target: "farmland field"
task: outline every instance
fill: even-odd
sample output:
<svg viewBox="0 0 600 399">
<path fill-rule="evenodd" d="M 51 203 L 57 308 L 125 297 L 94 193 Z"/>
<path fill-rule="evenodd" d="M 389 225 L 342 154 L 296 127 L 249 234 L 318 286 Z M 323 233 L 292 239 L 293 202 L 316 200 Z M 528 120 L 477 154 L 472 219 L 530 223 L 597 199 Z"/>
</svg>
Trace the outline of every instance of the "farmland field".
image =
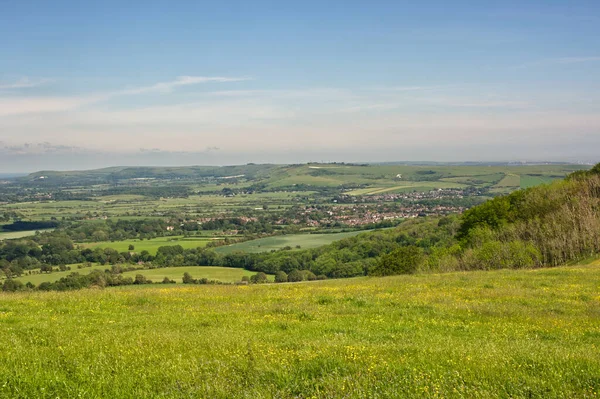
<svg viewBox="0 0 600 399">
<path fill-rule="evenodd" d="M 80 243 L 79 245 L 85 248 L 112 248 L 120 252 L 128 251 L 129 245 L 133 245 L 136 252 L 147 251 L 153 255 L 155 255 L 159 247 L 166 246 L 180 245 L 185 249 L 203 247 L 209 242 L 213 240 L 212 238 L 204 237 L 196 237 L 171 236 L 167 237 L 160 237 L 149 240 L 135 240 L 116 241 L 112 242 L 108 241 L 104 242 Z"/>
<path fill-rule="evenodd" d="M 29 231 L 5 232 L 0 231 L 0 242 L 1 240 L 12 239 L 21 238 L 35 235 L 36 231 L 39 231 L 37 230 L 31 230 Z M 42 230 L 39 230 L 40 232 L 45 231 L 52 231 L 52 229 L 46 229 Z"/>
<path fill-rule="evenodd" d="M 532 397 L 536 398 L 597 397 L 600 392 L 600 264 L 537 270 L 470 272 L 250 286 L 189 286 L 161 285 L 67 292 L 43 292 L 0 294 L 0 340 L 5 343 L 0 355 L 0 397 L 12 398 L 73 397 L 128 397 L 293 398 L 436 397 L 453 398 Z"/>
<path fill-rule="evenodd" d="M 545 176 L 523 175 L 525 176 L 521 176 L 520 183 L 520 188 L 525 188 L 534 187 L 541 184 L 546 184 L 550 183 L 553 179 L 551 177 Z"/>
<path fill-rule="evenodd" d="M 188 266 L 186 267 L 174 267 L 134 271 L 122 273 L 126 277 L 130 277 L 134 278 L 138 274 L 143 275 L 154 282 L 160 282 L 165 277 L 174 280 L 178 283 L 182 283 L 182 277 L 185 272 L 190 273 L 195 279 L 206 278 L 210 280 L 218 280 L 222 282 L 233 282 L 240 281 L 243 276 L 251 276 L 256 273 L 244 269 L 223 267 L 195 266 Z M 273 276 L 269 276 L 269 280 L 273 280 Z"/>
<path fill-rule="evenodd" d="M 250 253 L 267 252 L 273 250 L 277 250 L 289 246 L 293 248 L 299 245 L 302 249 L 313 248 L 329 244 L 340 239 L 357 235 L 365 231 L 354 231 L 350 232 L 323 234 L 300 234 L 284 235 L 269 237 L 247 241 L 226 246 L 217 247 L 216 251 L 222 253 L 231 253 L 237 251 L 241 251 Z"/>
<path fill-rule="evenodd" d="M 178 283 L 182 283 L 182 277 L 185 272 L 190 273 L 195 279 L 205 278 L 212 280 L 218 280 L 224 282 L 233 282 L 240 281 L 243 276 L 250 276 L 256 273 L 244 269 L 223 267 L 201 266 L 185 266 L 183 267 L 174 267 L 150 269 L 141 269 L 133 271 L 124 272 L 122 276 L 135 278 L 137 274 L 143 275 L 154 282 L 158 282 L 162 281 L 164 277 L 174 280 Z M 50 273 L 45 273 L 25 275 L 16 279 L 24 283 L 30 282 L 36 286 L 44 282 L 53 282 L 74 272 L 78 272 L 82 275 L 88 274 L 94 270 L 101 270 L 110 269 L 110 265 L 97 265 L 88 266 L 78 270 L 77 265 L 71 265 L 71 271 L 57 271 Z M 268 276 L 270 280 L 273 280 L 273 276 Z"/>
<path fill-rule="evenodd" d="M 25 283 L 30 282 L 37 286 L 42 283 L 47 282 L 53 282 L 58 280 L 63 277 L 65 277 L 74 272 L 77 272 L 83 275 L 88 274 L 94 270 L 101 270 L 110 269 L 110 265 L 106 265 L 94 264 L 89 267 L 83 267 L 82 269 L 78 269 L 76 264 L 70 265 L 71 270 L 63 271 L 55 271 L 51 273 L 29 274 L 25 274 L 22 276 L 15 279 Z"/>
</svg>

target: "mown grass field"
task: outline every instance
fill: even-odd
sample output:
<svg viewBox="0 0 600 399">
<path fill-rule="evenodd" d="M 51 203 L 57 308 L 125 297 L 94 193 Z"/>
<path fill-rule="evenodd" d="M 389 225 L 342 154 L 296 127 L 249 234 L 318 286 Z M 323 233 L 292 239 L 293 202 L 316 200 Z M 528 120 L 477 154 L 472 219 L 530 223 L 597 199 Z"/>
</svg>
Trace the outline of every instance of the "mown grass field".
<svg viewBox="0 0 600 399">
<path fill-rule="evenodd" d="M 323 234 L 302 234 L 282 235 L 257 239 L 215 248 L 216 251 L 224 254 L 239 251 L 251 253 L 266 252 L 283 248 L 287 246 L 294 248 L 298 245 L 303 249 L 314 248 L 324 245 L 328 245 L 334 241 L 353 236 L 365 232 L 363 231 Z"/>
<path fill-rule="evenodd" d="M 207 243 L 213 240 L 212 238 L 204 237 L 196 237 L 171 236 L 167 237 L 159 237 L 148 240 L 139 240 L 111 241 L 87 243 L 79 243 L 79 245 L 84 248 L 111 248 L 121 252 L 128 251 L 129 245 L 133 245 L 135 252 L 147 251 L 153 255 L 156 255 L 158 248 L 162 246 L 169 246 L 180 245 L 185 249 L 201 247 L 205 247 Z"/>
<path fill-rule="evenodd" d="M 154 282 L 161 282 L 166 277 L 179 283 L 182 283 L 183 274 L 187 272 L 197 279 L 204 278 L 211 280 L 218 280 L 224 282 L 233 282 L 240 281 L 243 276 L 250 276 L 256 273 L 244 269 L 223 267 L 201 266 L 183 266 L 181 267 L 175 267 L 151 269 L 141 269 L 123 273 L 124 276 L 134 278 L 138 274 L 142 274 Z M 71 271 L 57 271 L 50 273 L 42 273 L 38 274 L 24 275 L 15 279 L 24 283 L 31 282 L 37 286 L 44 282 L 53 282 L 74 272 L 84 275 L 88 274 L 94 270 L 103 270 L 110 269 L 111 265 L 101 265 L 98 264 L 78 269 L 76 265 L 70 265 Z M 275 277 L 269 274 L 268 278 L 272 281 Z"/>
<path fill-rule="evenodd" d="M 67 265 L 72 269 L 65 271 L 55 271 L 51 273 L 25 274 L 15 279 L 24 283 L 30 282 L 37 286 L 44 282 L 53 282 L 58 280 L 63 277 L 65 277 L 74 272 L 77 272 L 82 275 L 88 274 L 94 270 L 101 270 L 110 269 L 110 265 L 93 264 L 89 267 L 84 267 L 80 269 L 77 268 L 78 264 Z M 54 269 L 57 270 L 56 266 Z"/>
<path fill-rule="evenodd" d="M 529 271 L 496 271 L 371 278 L 255 286 L 150 286 L 68 292 L 0 294 L 0 341 L 4 343 L 0 356 L 0 397 L 9 398 L 139 398 L 399 398 L 596 398 L 600 391 L 600 264 Z"/>
<path fill-rule="evenodd" d="M 141 274 L 156 283 L 161 281 L 166 277 L 179 283 L 182 283 L 182 278 L 184 273 L 190 273 L 195 279 L 206 278 L 210 280 L 218 280 L 222 282 L 240 282 L 243 276 L 251 276 L 256 273 L 244 269 L 223 267 L 201 266 L 186 266 L 184 267 L 173 267 L 156 269 L 140 270 L 122 273 L 126 277 L 130 277 L 135 278 L 136 274 Z M 271 275 L 269 278 L 271 281 L 275 278 Z"/>
<path fill-rule="evenodd" d="M 42 230 L 30 230 L 26 231 L 8 232 L 4 232 L 0 231 L 0 241 L 3 240 L 21 238 L 35 235 L 37 231 L 43 232 L 44 231 L 51 231 L 54 229 L 44 229 Z"/>
</svg>

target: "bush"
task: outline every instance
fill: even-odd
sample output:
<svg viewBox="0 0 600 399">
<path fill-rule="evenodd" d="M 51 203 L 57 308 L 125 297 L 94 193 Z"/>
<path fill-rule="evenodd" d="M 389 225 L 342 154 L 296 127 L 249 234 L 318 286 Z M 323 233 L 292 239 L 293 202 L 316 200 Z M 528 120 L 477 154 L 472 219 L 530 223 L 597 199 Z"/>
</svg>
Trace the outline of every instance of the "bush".
<svg viewBox="0 0 600 399">
<path fill-rule="evenodd" d="M 190 274 L 186 272 L 183 276 L 183 283 L 186 284 L 194 284 L 198 282 L 190 275 Z"/>
<path fill-rule="evenodd" d="M 288 281 L 291 282 L 298 282 L 303 281 L 303 276 L 298 269 L 293 269 L 288 275 Z"/>
<path fill-rule="evenodd" d="M 134 281 L 134 284 L 138 285 L 142 284 L 146 284 L 151 283 L 144 275 L 140 274 L 136 274 Z"/>
<path fill-rule="evenodd" d="M 275 281 L 276 283 L 280 283 L 287 282 L 288 280 L 288 275 L 283 271 L 278 271 L 275 275 Z"/>
<path fill-rule="evenodd" d="M 317 277 L 314 273 L 309 270 L 303 270 L 299 272 L 302 274 L 303 278 L 303 280 L 313 281 L 317 279 Z"/>
<path fill-rule="evenodd" d="M 5 281 L 2 287 L 2 290 L 6 292 L 11 292 L 20 291 L 24 289 L 24 286 L 22 282 L 15 280 L 9 278 L 9 279 L 5 280 Z"/>
<path fill-rule="evenodd" d="M 407 246 L 405 247 L 401 247 L 381 257 L 379 261 L 371 271 L 370 274 L 376 276 L 384 276 L 402 274 L 411 274 L 417 271 L 424 259 L 423 251 L 421 248 L 414 246 Z"/>
<path fill-rule="evenodd" d="M 251 275 L 250 282 L 256 284 L 266 283 L 268 280 L 266 273 L 260 272 L 256 274 L 252 276 Z"/>
</svg>

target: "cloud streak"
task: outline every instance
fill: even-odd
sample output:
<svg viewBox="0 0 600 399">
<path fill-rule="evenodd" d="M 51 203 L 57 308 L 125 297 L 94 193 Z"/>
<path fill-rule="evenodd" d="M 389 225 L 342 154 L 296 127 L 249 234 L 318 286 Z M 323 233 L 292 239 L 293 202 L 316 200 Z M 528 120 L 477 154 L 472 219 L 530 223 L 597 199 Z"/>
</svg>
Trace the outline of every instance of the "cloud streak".
<svg viewBox="0 0 600 399">
<path fill-rule="evenodd" d="M 155 92 L 169 92 L 178 87 L 202 84 L 207 83 L 221 83 L 236 82 L 252 80 L 250 77 L 218 77 L 196 76 L 179 76 L 173 81 L 157 83 L 153 85 L 127 89 L 115 92 L 113 95 L 131 95 Z"/>
<path fill-rule="evenodd" d="M 4 83 L 0 82 L 0 90 L 11 90 L 28 88 L 32 88 L 37 87 L 51 82 L 54 80 L 45 78 L 35 79 L 31 79 L 27 77 L 23 77 L 15 81 L 8 83 Z"/>
<path fill-rule="evenodd" d="M 24 114 L 57 112 L 73 110 L 86 105 L 110 100 L 115 97 L 156 93 L 169 93 L 179 87 L 195 85 L 214 82 L 215 83 L 240 82 L 251 79 L 247 77 L 219 77 L 197 76 L 179 76 L 174 80 L 166 82 L 162 82 L 151 85 L 112 91 L 101 93 L 94 93 L 82 96 L 60 97 L 0 97 L 0 116 L 6 116 Z M 0 89 L 13 89 L 35 87 L 50 81 L 49 79 L 31 80 L 26 77 L 10 84 L 0 85 Z"/>
</svg>

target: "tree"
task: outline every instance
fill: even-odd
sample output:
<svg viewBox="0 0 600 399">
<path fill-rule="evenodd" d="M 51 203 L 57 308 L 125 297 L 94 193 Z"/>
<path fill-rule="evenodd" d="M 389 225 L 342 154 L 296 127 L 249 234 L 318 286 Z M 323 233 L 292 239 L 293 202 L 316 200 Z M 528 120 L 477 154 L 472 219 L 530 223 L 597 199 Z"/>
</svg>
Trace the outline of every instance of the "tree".
<svg viewBox="0 0 600 399">
<path fill-rule="evenodd" d="M 298 269 L 293 269 L 288 275 L 288 281 L 291 282 L 296 282 L 303 281 L 303 276 Z"/>
<path fill-rule="evenodd" d="M 410 274 L 416 272 L 424 259 L 423 252 L 421 248 L 414 246 L 407 246 L 405 247 L 401 247 L 381 257 L 379 261 L 371 271 L 370 274 L 377 276 L 384 276 L 402 274 Z"/>
<path fill-rule="evenodd" d="M 22 290 L 24 286 L 22 282 L 15 280 L 9 278 L 9 279 L 5 280 L 5 281 L 2 287 L 2 291 L 11 292 Z"/>
<path fill-rule="evenodd" d="M 135 250 L 135 248 L 133 244 L 131 244 L 128 246 L 128 250 L 131 251 Z"/>
<path fill-rule="evenodd" d="M 280 283 L 287 282 L 288 280 L 288 275 L 283 271 L 278 271 L 275 275 L 275 281 L 276 283 Z"/>
<path fill-rule="evenodd" d="M 252 276 L 251 275 L 250 282 L 256 284 L 266 283 L 268 280 L 266 273 L 260 272 L 256 274 Z"/>
<path fill-rule="evenodd" d="M 140 274 L 136 274 L 135 279 L 133 284 L 139 285 L 142 284 L 147 284 L 148 282 L 147 278 L 144 275 Z"/>
<path fill-rule="evenodd" d="M 182 279 L 184 284 L 195 284 L 196 282 L 196 280 L 187 272 L 185 272 Z"/>
</svg>

